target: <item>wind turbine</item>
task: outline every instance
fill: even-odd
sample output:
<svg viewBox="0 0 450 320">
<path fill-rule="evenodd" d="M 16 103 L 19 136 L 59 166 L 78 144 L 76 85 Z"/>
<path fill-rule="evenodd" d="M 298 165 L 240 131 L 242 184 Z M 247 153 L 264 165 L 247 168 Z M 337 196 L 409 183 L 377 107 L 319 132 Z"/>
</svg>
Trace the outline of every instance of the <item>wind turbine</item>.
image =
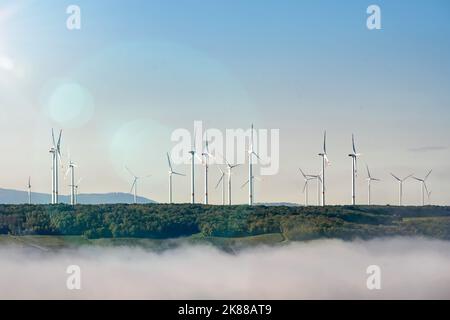
<svg viewBox="0 0 450 320">
<path fill-rule="evenodd" d="M 205 144 L 205 148 L 201 155 L 202 155 L 203 159 L 201 159 L 205 169 L 204 178 L 204 186 L 205 190 L 204 191 L 204 204 L 208 206 L 208 176 L 209 162 L 209 158 L 215 158 L 210 154 L 209 149 L 209 144 L 207 135 L 206 134 Z"/>
<path fill-rule="evenodd" d="M 196 148 L 196 131 L 194 130 L 193 144 L 192 145 L 191 151 L 188 152 L 191 154 L 191 203 L 194 204 L 195 204 L 195 157 L 196 157 L 201 161 L 203 160 L 197 155 Z"/>
<path fill-rule="evenodd" d="M 371 175 L 368 165 L 366 165 L 367 173 L 367 180 L 366 178 L 368 185 L 368 204 L 370 207 L 371 203 L 371 182 L 374 181 L 380 181 L 380 179 L 374 178 Z"/>
<path fill-rule="evenodd" d="M 405 181 L 409 178 L 413 176 L 413 174 L 411 174 L 406 177 L 402 179 L 401 179 L 393 174 L 393 173 L 390 174 L 398 181 L 399 185 L 399 206 L 402 206 L 403 200 L 403 182 Z"/>
<path fill-rule="evenodd" d="M 253 178 L 254 180 L 253 171 L 253 157 L 254 155 L 257 159 L 261 160 L 257 153 L 254 150 L 254 127 L 252 123 L 251 128 L 251 138 L 249 147 L 248 152 L 248 160 L 249 166 L 248 181 L 243 185 L 245 186 L 248 182 L 249 188 L 249 200 L 248 202 L 251 207 L 253 205 L 254 197 L 254 193 Z"/>
<path fill-rule="evenodd" d="M 169 168 L 169 203 L 171 204 L 173 203 L 172 192 L 172 179 L 173 175 L 185 176 L 185 175 L 174 171 L 172 165 L 169 153 L 167 153 L 167 157 Z"/>
<path fill-rule="evenodd" d="M 318 154 L 322 159 L 322 170 L 321 174 L 322 200 L 322 206 L 325 206 L 326 204 L 325 191 L 326 190 L 325 185 L 325 169 L 330 163 L 330 162 L 327 155 L 326 146 L 326 130 L 324 133 L 323 152 L 322 152 Z"/>
<path fill-rule="evenodd" d="M 428 189 L 426 183 L 426 181 L 432 172 L 432 170 L 431 169 L 423 179 L 422 179 L 415 177 L 412 178 L 420 182 L 421 186 L 422 200 L 422 206 L 426 205 L 425 204 L 425 191 L 426 191 L 428 195 Z"/>
<path fill-rule="evenodd" d="M 61 142 L 62 130 L 60 130 L 58 139 L 56 141 L 55 138 L 54 131 L 52 128 L 52 144 L 53 144 L 49 152 L 52 154 L 52 204 L 57 204 L 59 200 L 58 198 L 59 194 L 59 169 L 58 165 L 61 163 L 60 157 L 61 159 Z"/>
<path fill-rule="evenodd" d="M 133 183 L 131 187 L 130 194 L 134 189 L 134 204 L 137 204 L 137 190 L 138 180 L 144 178 L 148 178 L 152 175 L 149 175 L 142 177 L 137 176 L 127 167 L 124 168 L 132 175 L 133 179 L 134 177 Z"/>
<path fill-rule="evenodd" d="M 222 183 L 222 206 L 226 205 L 225 204 L 225 181 L 224 176 L 225 178 L 225 173 L 219 166 L 218 169 L 220 171 L 221 175 L 215 187 L 217 189 L 220 184 Z"/>
<path fill-rule="evenodd" d="M 303 172 L 301 168 L 299 170 L 301 173 L 304 179 L 305 185 L 304 183 L 303 192 L 305 196 L 305 206 L 308 206 L 308 197 L 309 181 L 312 180 L 316 179 L 316 177 L 311 175 L 307 175 Z"/>
<path fill-rule="evenodd" d="M 28 192 L 28 204 L 31 205 L 31 177 L 29 177 L 28 182 L 27 188 Z"/>
<path fill-rule="evenodd" d="M 65 174 L 65 176 L 70 173 L 71 180 L 70 184 L 71 192 L 70 204 L 73 205 L 77 204 L 76 203 L 75 196 L 75 168 L 77 168 L 77 166 L 71 159 L 69 154 L 69 159 L 68 168 Z"/>
<path fill-rule="evenodd" d="M 352 150 L 353 152 L 348 156 L 352 158 L 352 184 L 351 182 L 352 190 L 352 197 L 351 201 L 352 205 L 356 205 L 356 190 L 355 192 L 356 184 L 357 166 L 357 158 L 362 154 L 357 153 L 356 151 L 354 135 L 352 133 Z"/>
</svg>

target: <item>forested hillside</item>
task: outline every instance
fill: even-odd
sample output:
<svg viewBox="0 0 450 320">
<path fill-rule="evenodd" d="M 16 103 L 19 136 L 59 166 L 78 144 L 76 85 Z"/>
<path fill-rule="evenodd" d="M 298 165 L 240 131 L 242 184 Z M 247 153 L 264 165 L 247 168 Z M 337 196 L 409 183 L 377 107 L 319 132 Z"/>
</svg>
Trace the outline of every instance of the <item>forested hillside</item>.
<svg viewBox="0 0 450 320">
<path fill-rule="evenodd" d="M 0 205 L 0 234 L 23 235 L 47 235 L 82 236 L 89 239 L 108 238 L 140 238 L 163 239 L 174 238 L 198 234 L 205 237 L 243 237 L 267 234 L 280 234 L 287 240 L 306 240 L 322 238 L 337 238 L 349 240 L 356 238 L 366 239 L 383 236 L 424 236 L 442 239 L 450 239 L 450 207 L 400 207 L 332 206 L 328 207 L 246 206 L 210 206 L 182 204 L 178 205 L 147 204 L 143 205 L 124 205 L 79 205 L 74 207 L 66 205 Z"/>
</svg>

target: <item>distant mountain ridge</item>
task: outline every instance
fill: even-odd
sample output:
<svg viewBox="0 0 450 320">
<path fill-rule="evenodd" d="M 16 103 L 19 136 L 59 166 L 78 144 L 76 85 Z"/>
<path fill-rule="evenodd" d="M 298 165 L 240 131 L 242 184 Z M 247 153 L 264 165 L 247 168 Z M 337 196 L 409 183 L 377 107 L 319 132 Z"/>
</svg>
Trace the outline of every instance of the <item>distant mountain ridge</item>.
<svg viewBox="0 0 450 320">
<path fill-rule="evenodd" d="M 118 193 L 106 193 L 78 194 L 78 204 L 102 204 L 133 203 L 134 199 L 132 194 L 116 192 Z M 28 202 L 28 195 L 27 191 L 24 191 L 0 188 L 0 204 L 24 204 Z M 48 204 L 51 200 L 51 195 L 49 194 L 32 192 L 31 197 L 32 204 Z M 157 203 L 154 201 L 147 198 L 137 196 L 138 203 Z M 62 203 L 70 203 L 70 196 L 64 195 L 60 195 L 58 200 Z"/>
</svg>

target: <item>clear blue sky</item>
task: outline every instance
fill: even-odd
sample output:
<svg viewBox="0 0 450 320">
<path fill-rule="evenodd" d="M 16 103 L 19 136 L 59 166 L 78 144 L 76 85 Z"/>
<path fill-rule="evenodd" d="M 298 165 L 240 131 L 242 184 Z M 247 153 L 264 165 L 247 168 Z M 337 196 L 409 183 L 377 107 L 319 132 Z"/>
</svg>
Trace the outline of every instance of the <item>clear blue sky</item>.
<svg viewBox="0 0 450 320">
<path fill-rule="evenodd" d="M 384 181 L 373 191 L 377 203 L 396 203 L 395 185 L 388 173 L 424 175 L 429 167 L 435 169 L 430 182 L 434 203 L 449 203 L 450 173 L 449 127 L 450 107 L 450 3 L 444 0 L 384 1 L 192 1 L 118 1 L 114 0 L 80 1 L 0 1 L 0 127 L 2 154 L 0 166 L 9 169 L 0 174 L 1 187 L 24 189 L 28 175 L 33 175 L 37 191 L 48 192 L 50 178 L 48 153 L 50 127 L 63 128 L 65 145 L 80 164 L 80 175 L 85 176 L 83 192 L 106 191 L 129 191 L 129 178 L 121 169 L 124 162 L 143 174 L 152 173 L 153 177 L 141 186 L 142 195 L 161 201 L 166 200 L 166 165 L 163 153 L 173 145 L 167 137 L 174 128 L 191 128 L 193 120 L 204 120 L 208 126 L 222 129 L 248 126 L 252 121 L 259 127 L 280 129 L 282 158 L 280 174 L 266 179 L 257 186 L 257 201 L 302 201 L 300 177 L 296 174 L 299 166 L 310 172 L 318 171 L 321 131 L 329 130 L 329 150 L 333 163 L 329 170 L 329 200 L 334 203 L 345 203 L 349 201 L 350 135 L 354 132 L 364 159 Z M 79 4 L 82 14 L 82 30 L 67 31 L 65 9 L 70 4 Z M 382 15 L 382 30 L 370 31 L 366 28 L 366 8 L 372 4 L 380 5 Z M 176 187 L 178 201 L 187 201 L 189 181 L 180 179 Z M 406 187 L 406 202 L 418 202 L 418 185 L 410 181 Z M 364 175 L 359 176 L 358 202 L 365 201 Z M 65 97 L 67 86 L 80 90 L 82 97 Z M 236 186 L 245 181 L 245 169 L 236 172 Z M 245 202 L 246 192 L 235 188 L 237 201 Z M 213 200 L 218 201 L 219 195 L 213 194 Z M 179 168 L 188 173 L 188 166 Z"/>
</svg>

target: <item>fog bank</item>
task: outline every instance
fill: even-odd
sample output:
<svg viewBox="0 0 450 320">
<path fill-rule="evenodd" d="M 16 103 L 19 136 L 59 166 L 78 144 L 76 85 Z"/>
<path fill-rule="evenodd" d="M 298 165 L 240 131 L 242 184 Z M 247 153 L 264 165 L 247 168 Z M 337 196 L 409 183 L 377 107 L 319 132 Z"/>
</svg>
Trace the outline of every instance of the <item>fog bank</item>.
<svg viewBox="0 0 450 320">
<path fill-rule="evenodd" d="M 209 246 L 188 246 L 159 253 L 151 252 L 136 248 L 112 248 L 86 247 L 75 250 L 64 250 L 56 252 L 44 252 L 38 249 L 11 247 L 0 247 L 0 299 L 7 299 L 57 299 L 255 299 L 389 299 L 393 298 L 410 299 L 450 299 L 450 242 L 408 238 L 395 238 L 368 241 L 346 242 L 335 240 L 324 240 L 286 245 L 279 247 L 262 247 L 245 250 L 235 255 L 228 254 Z M 66 286 L 66 268 L 70 265 L 79 265 L 81 269 L 81 290 L 68 290 Z M 366 286 L 368 265 L 378 265 L 381 269 L 381 290 L 368 290 Z"/>
</svg>

